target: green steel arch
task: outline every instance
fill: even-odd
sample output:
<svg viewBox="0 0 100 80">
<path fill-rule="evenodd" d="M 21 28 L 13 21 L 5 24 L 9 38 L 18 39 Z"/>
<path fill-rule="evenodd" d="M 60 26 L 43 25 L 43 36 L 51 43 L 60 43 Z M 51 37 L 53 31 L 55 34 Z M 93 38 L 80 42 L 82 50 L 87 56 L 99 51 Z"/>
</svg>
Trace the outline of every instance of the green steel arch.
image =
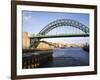
<svg viewBox="0 0 100 80">
<path fill-rule="evenodd" d="M 43 28 L 38 34 L 39 35 L 43 35 L 47 34 L 47 33 L 55 28 L 63 26 L 69 26 L 74 27 L 79 29 L 87 34 L 89 33 L 89 28 L 85 25 L 77 21 L 70 19 L 58 19 L 60 20 L 56 20 L 50 23 Z"/>
</svg>

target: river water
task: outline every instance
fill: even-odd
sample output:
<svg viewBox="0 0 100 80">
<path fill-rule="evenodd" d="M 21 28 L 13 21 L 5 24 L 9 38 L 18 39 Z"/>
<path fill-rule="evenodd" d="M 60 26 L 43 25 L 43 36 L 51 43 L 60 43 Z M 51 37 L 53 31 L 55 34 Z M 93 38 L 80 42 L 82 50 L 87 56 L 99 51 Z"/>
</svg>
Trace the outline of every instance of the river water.
<svg viewBox="0 0 100 80">
<path fill-rule="evenodd" d="M 53 52 L 53 61 L 51 61 L 47 63 L 44 65 L 42 66 L 45 67 L 62 67 L 75 66 L 88 66 L 89 64 L 89 53 L 85 51 L 81 48 L 62 48 L 60 49 L 59 47 L 58 49 L 54 49 Z"/>
</svg>

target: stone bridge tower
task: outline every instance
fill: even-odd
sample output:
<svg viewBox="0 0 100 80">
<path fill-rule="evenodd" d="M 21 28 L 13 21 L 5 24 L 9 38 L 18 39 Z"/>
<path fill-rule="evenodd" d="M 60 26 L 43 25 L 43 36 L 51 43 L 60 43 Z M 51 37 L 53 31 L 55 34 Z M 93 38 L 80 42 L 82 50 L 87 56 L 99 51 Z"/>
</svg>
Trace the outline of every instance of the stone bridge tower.
<svg viewBox="0 0 100 80">
<path fill-rule="evenodd" d="M 22 48 L 25 49 L 29 48 L 30 44 L 30 42 L 29 33 L 27 32 L 23 32 L 22 35 Z"/>
</svg>

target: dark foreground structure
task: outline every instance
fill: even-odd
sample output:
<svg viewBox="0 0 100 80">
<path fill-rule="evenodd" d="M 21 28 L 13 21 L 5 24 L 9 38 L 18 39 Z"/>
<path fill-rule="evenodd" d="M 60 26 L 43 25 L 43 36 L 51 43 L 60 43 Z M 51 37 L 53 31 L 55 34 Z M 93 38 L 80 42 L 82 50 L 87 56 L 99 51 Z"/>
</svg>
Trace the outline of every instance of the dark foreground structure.
<svg viewBox="0 0 100 80">
<path fill-rule="evenodd" d="M 84 46 L 83 49 L 84 50 L 88 52 L 89 52 L 89 44 L 88 46 Z"/>
<path fill-rule="evenodd" d="M 30 68 L 28 69 L 32 68 L 36 68 L 41 67 L 41 66 L 49 61 L 52 61 L 53 57 L 52 55 L 53 53 L 50 49 L 50 51 L 41 50 L 43 51 L 37 51 L 33 52 L 31 51 L 28 53 L 23 53 L 22 58 L 22 67 L 23 69 L 27 69 Z"/>
</svg>

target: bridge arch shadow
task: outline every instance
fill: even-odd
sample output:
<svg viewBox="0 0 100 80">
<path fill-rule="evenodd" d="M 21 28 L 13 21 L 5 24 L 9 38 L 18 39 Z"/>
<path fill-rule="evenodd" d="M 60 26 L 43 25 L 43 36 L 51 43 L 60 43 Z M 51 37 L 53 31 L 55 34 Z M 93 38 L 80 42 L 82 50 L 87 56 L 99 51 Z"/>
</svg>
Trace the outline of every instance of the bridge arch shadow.
<svg viewBox="0 0 100 80">
<path fill-rule="evenodd" d="M 53 44 L 53 43 L 42 40 L 40 40 L 37 46 L 37 49 L 41 43 L 47 44 L 49 47 L 47 47 L 51 49 L 56 47 L 57 46 Z M 43 48 L 43 47 L 44 46 L 40 47 Z"/>
</svg>

